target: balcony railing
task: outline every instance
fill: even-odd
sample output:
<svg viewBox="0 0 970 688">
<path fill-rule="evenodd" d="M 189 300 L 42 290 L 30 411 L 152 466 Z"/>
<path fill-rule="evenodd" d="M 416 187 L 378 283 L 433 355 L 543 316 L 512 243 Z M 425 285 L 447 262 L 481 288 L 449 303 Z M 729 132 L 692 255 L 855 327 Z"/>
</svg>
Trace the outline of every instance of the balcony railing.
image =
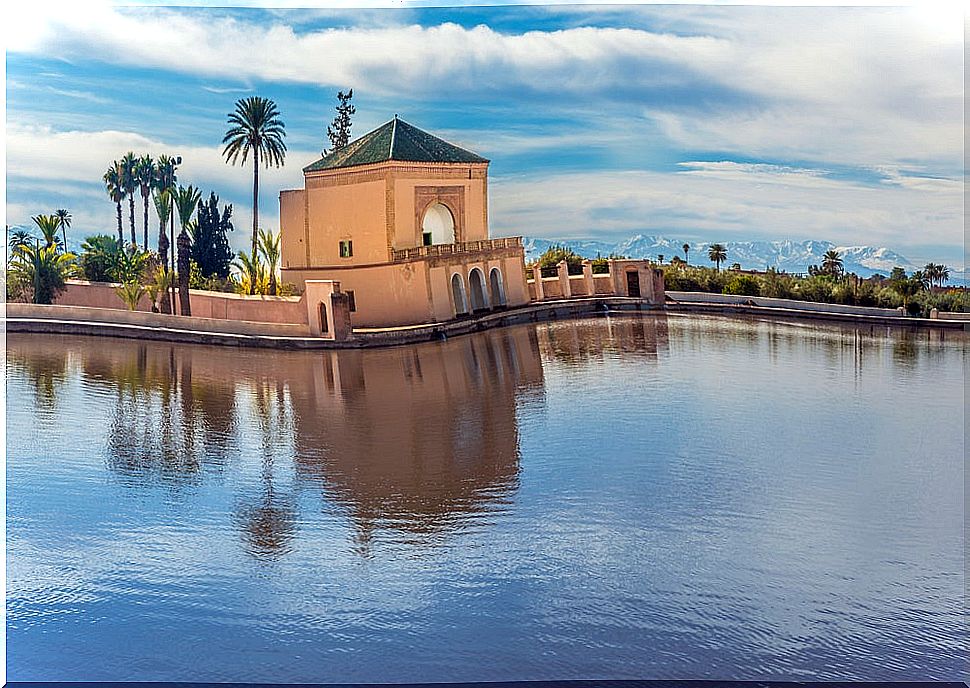
<svg viewBox="0 0 970 688">
<path fill-rule="evenodd" d="M 504 237 L 484 240 L 447 244 L 440 244 L 395 250 L 391 251 L 391 261 L 402 261 L 411 260 L 434 256 L 444 256 L 477 252 L 503 248 L 517 248 L 522 247 L 521 237 Z"/>
</svg>

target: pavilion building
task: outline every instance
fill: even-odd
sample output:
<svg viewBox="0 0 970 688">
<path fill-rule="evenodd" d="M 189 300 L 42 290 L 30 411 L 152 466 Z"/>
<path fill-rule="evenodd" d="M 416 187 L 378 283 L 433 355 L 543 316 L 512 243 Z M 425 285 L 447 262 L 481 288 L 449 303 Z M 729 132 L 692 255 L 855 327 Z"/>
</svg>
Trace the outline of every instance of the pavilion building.
<svg viewBox="0 0 970 688">
<path fill-rule="evenodd" d="M 488 224 L 488 160 L 396 118 L 304 168 L 304 188 L 280 192 L 282 279 L 301 286 L 305 280 L 333 280 L 347 296 L 355 327 L 381 327 L 445 321 L 470 314 L 530 303 L 521 237 L 490 238 Z"/>
</svg>

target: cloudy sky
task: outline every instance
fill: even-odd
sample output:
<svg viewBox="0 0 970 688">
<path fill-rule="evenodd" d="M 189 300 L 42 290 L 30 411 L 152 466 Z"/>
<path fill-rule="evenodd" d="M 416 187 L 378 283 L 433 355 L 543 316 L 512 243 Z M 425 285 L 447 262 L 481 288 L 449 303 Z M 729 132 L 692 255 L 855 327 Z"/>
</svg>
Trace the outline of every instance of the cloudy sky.
<svg viewBox="0 0 970 688">
<path fill-rule="evenodd" d="M 235 99 L 255 94 L 275 99 L 286 123 L 286 167 L 261 175 L 261 225 L 278 227 L 278 190 L 302 185 L 301 168 L 320 156 L 339 89 L 354 88 L 354 138 L 395 116 L 490 158 L 490 220 L 493 233 L 562 238 L 621 239 L 635 233 L 660 234 L 679 240 L 818 239 L 845 245 L 886 245 L 918 263 L 932 260 L 960 267 L 964 261 L 963 196 L 963 18 L 957 13 L 922 8 L 582 5 L 359 9 L 171 8 L 60 5 L 50 10 L 30 4 L 31 11 L 11 18 L 7 28 L 7 224 L 29 223 L 30 216 L 66 206 L 75 214 L 72 243 L 94 232 L 114 232 L 114 209 L 100 180 L 109 163 L 127 152 L 181 155 L 180 181 L 214 191 L 235 207 L 235 247 L 244 248 L 250 216 L 251 169 L 225 165 L 219 144 Z"/>
</svg>

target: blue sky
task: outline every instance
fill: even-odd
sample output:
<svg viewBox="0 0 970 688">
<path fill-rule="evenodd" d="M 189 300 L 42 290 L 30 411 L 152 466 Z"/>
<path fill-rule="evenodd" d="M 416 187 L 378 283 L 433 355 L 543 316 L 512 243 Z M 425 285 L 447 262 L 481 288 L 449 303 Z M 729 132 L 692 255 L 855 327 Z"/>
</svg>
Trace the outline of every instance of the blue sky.
<svg viewBox="0 0 970 688">
<path fill-rule="evenodd" d="M 245 248 L 250 215 L 251 170 L 222 163 L 219 144 L 235 100 L 255 93 L 277 101 L 287 127 L 286 167 L 261 175 L 261 225 L 278 227 L 278 191 L 302 185 L 302 169 L 324 148 L 338 89 L 355 88 L 355 138 L 399 114 L 403 119 L 490 158 L 490 220 L 492 232 L 558 238 L 620 239 L 639 232 L 682 240 L 819 239 L 842 245 L 888 246 L 918 263 L 930 260 L 963 266 L 963 30 L 961 15 L 917 8 L 588 5 L 357 9 L 161 8 L 99 5 L 24 13 L 8 25 L 6 78 L 7 224 L 29 223 L 29 216 L 67 206 L 75 215 L 73 239 L 114 229 L 114 209 L 99 179 L 110 162 L 127 152 L 182 155 L 181 179 L 234 204 L 235 248 Z"/>
</svg>

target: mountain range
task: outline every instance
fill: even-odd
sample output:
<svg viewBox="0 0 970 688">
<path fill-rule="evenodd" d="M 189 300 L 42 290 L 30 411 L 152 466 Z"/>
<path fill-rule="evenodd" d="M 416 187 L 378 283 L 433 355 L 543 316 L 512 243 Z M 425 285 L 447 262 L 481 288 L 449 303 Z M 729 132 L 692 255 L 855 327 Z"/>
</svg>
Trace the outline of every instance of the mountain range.
<svg viewBox="0 0 970 688">
<path fill-rule="evenodd" d="M 824 254 L 831 249 L 836 250 L 842 258 L 845 270 L 866 277 L 879 273 L 887 276 L 896 265 L 910 272 L 921 268 L 889 248 L 866 246 L 841 246 L 825 241 L 785 241 L 746 241 L 722 242 L 727 251 L 727 260 L 722 266 L 739 263 L 743 269 L 763 270 L 770 267 L 791 273 L 807 273 L 809 265 L 821 264 Z M 535 260 L 551 246 L 563 246 L 586 258 L 594 258 L 598 256 L 620 255 L 628 257 L 657 259 L 662 255 L 665 263 L 675 256 L 684 259 L 683 242 L 660 236 L 647 236 L 638 234 L 618 242 L 591 240 L 559 240 L 529 237 L 522 237 L 527 261 Z M 687 262 L 698 265 L 712 265 L 707 256 L 711 242 L 691 243 Z"/>
</svg>

